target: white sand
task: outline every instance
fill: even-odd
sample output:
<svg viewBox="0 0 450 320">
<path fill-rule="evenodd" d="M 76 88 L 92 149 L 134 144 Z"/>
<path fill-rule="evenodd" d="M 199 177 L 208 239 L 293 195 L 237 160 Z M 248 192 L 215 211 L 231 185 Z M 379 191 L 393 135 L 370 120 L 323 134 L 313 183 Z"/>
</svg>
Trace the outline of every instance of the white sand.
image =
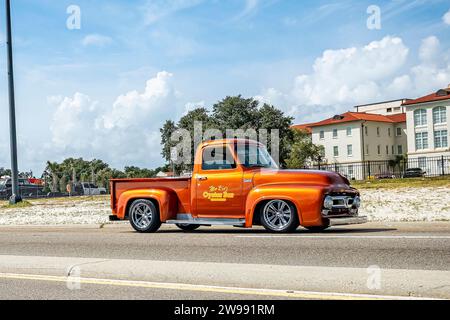
<svg viewBox="0 0 450 320">
<path fill-rule="evenodd" d="M 370 221 L 388 221 L 392 222 L 407 221 L 450 221 L 450 188 L 420 188 L 374 189 L 362 190 L 362 207 L 359 215 L 367 215 Z M 95 198 L 83 198 L 74 200 L 64 199 L 34 201 L 32 207 L 13 209 L 0 209 L 0 225 L 62 225 L 85 224 L 103 224 L 109 222 L 108 217 L 111 213 L 109 199 L 105 196 Z"/>
</svg>

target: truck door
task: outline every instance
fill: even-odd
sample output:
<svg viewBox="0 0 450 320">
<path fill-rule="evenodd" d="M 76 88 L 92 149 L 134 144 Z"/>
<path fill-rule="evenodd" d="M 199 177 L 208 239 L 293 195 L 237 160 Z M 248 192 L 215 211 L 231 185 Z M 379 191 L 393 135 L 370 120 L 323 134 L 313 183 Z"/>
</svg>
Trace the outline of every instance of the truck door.
<svg viewBox="0 0 450 320">
<path fill-rule="evenodd" d="M 228 145 L 223 145 L 207 146 L 202 151 L 202 164 L 197 174 L 193 176 L 196 186 L 196 210 L 194 215 L 199 218 L 245 218 L 244 201 L 242 194 L 243 180 L 243 172 L 241 167 L 237 165 L 232 151 Z"/>
</svg>

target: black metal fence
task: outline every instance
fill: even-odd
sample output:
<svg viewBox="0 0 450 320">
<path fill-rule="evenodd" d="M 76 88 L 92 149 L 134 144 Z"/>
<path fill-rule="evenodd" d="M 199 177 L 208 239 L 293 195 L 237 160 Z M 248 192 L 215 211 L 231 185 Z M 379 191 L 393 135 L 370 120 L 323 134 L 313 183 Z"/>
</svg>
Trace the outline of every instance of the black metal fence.
<svg viewBox="0 0 450 320">
<path fill-rule="evenodd" d="M 424 157 L 412 158 L 399 161 L 391 160 L 358 162 L 348 163 L 343 163 L 325 164 L 309 166 L 307 169 L 311 169 L 331 171 L 337 172 L 352 180 L 383 179 L 384 178 L 403 178 L 407 169 L 421 169 L 424 173 L 424 177 L 434 177 L 450 175 L 450 156 L 441 156 L 439 157 Z"/>
</svg>

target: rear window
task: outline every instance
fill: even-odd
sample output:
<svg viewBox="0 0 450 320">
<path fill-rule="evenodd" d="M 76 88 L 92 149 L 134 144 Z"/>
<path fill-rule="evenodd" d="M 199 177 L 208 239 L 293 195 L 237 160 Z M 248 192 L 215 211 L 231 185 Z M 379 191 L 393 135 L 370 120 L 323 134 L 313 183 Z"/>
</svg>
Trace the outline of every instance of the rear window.
<svg viewBox="0 0 450 320">
<path fill-rule="evenodd" d="M 228 170 L 236 168 L 236 164 L 228 146 L 224 145 L 225 146 L 220 146 L 206 147 L 203 152 L 202 169 L 206 171 L 213 170 Z"/>
</svg>

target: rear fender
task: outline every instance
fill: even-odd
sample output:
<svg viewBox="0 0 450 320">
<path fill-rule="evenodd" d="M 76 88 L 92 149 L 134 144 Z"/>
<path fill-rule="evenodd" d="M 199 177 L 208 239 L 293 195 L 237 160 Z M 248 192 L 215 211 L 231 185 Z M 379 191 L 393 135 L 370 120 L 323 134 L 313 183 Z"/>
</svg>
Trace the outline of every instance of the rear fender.
<svg viewBox="0 0 450 320">
<path fill-rule="evenodd" d="M 303 226 L 307 226 L 322 225 L 323 223 L 321 214 L 323 197 L 324 192 L 323 187 L 318 187 L 309 185 L 307 186 L 288 184 L 278 184 L 274 185 L 259 186 L 251 190 L 246 200 L 246 227 L 252 227 L 255 213 L 257 207 L 261 202 L 266 201 L 279 199 L 291 202 L 296 208 L 300 224 Z"/>
<path fill-rule="evenodd" d="M 117 218 L 124 220 L 127 214 L 127 210 L 133 201 L 139 199 L 147 199 L 156 201 L 159 209 L 161 222 L 164 222 L 168 220 L 172 217 L 176 215 L 177 207 L 176 196 L 170 192 L 165 190 L 159 189 L 144 189 L 140 190 L 130 190 L 122 193 L 118 200 L 117 209 Z"/>
</svg>

